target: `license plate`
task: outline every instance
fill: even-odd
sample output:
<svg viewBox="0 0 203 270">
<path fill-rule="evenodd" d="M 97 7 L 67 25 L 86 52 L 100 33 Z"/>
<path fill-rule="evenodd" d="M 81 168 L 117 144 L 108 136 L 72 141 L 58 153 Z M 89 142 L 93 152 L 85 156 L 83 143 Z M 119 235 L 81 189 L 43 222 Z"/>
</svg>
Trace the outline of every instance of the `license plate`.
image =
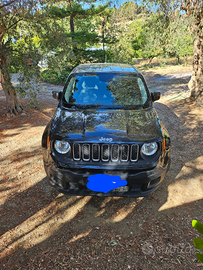
<svg viewBox="0 0 203 270">
<path fill-rule="evenodd" d="M 111 191 L 116 192 L 127 192 L 129 189 L 127 185 L 127 181 L 125 180 L 121 180 L 121 177 L 119 176 L 103 174 L 95 174 L 97 175 L 92 175 L 87 179 L 88 181 L 86 185 L 88 189 L 89 189 L 96 192 L 102 192 L 107 193 Z"/>
<path fill-rule="evenodd" d="M 127 186 L 122 186 L 124 187 L 120 187 L 112 190 L 111 192 L 128 192 L 129 191 L 129 187 Z"/>
</svg>

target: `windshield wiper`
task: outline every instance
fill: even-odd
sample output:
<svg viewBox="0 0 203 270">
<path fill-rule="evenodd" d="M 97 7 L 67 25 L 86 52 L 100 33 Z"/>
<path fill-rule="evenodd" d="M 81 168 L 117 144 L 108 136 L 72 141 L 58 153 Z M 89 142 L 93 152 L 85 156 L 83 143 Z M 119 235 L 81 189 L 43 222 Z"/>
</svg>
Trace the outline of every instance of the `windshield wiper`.
<svg viewBox="0 0 203 270">
<path fill-rule="evenodd" d="M 122 106 L 110 105 L 94 104 L 85 105 L 79 104 L 74 104 L 66 103 L 66 106 L 70 107 L 68 108 L 77 109 L 75 108 L 82 109 L 88 109 L 95 108 L 114 109 L 138 109 L 143 108 L 143 105 L 128 105 Z"/>
<path fill-rule="evenodd" d="M 82 109 L 86 108 L 99 107 L 103 105 L 94 104 L 86 105 L 78 104 L 74 104 L 66 103 L 65 105 L 72 108 L 77 108 Z"/>
</svg>

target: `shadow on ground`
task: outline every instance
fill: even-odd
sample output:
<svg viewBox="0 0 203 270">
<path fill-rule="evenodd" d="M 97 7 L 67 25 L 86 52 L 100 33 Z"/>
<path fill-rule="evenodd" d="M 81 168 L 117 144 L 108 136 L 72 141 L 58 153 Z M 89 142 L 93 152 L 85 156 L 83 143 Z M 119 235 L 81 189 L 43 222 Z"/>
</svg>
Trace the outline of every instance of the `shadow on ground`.
<svg viewBox="0 0 203 270">
<path fill-rule="evenodd" d="M 7 179 L 1 187 L 2 198 L 4 202 L 1 207 L 1 241 L 2 245 L 1 256 L 2 260 L 1 265 L 3 269 L 143 269 L 196 269 L 199 265 L 195 258 L 192 240 L 197 234 L 191 227 L 191 220 L 196 219 L 201 219 L 203 212 L 203 204 L 202 153 L 199 148 L 202 144 L 203 122 L 201 117 L 197 118 L 197 113 L 192 114 L 194 108 L 183 102 L 174 102 L 167 105 L 156 103 L 156 110 L 170 133 L 172 141 L 171 156 L 172 160 L 171 167 L 161 187 L 152 194 L 144 198 L 87 197 L 67 196 L 60 194 L 49 185 L 42 167 L 40 148 L 34 143 L 34 150 L 27 153 L 24 147 L 19 157 L 12 158 L 9 154 L 4 156 L 4 164 L 9 163 L 10 167 L 15 161 L 19 167 L 24 157 L 25 161 L 22 173 L 13 177 L 10 170 L 6 171 L 2 183 Z M 45 120 L 40 118 L 33 125 L 43 125 Z M 19 133 L 15 131 L 12 136 L 24 135 L 22 129 Z M 8 130 L 13 131 L 12 123 Z M 22 122 L 22 128 L 27 124 Z M 29 158 L 33 163 L 27 162 Z M 3 141 L 8 137 L 3 137 Z"/>
</svg>

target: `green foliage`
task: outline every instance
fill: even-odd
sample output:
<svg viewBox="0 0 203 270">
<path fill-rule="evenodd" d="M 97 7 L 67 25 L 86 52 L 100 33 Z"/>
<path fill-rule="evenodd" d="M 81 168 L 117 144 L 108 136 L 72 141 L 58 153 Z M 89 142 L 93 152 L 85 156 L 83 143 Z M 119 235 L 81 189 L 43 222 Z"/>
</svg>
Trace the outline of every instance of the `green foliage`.
<svg viewBox="0 0 203 270">
<path fill-rule="evenodd" d="M 199 233 L 203 235 L 203 224 L 196 220 L 193 220 L 192 223 L 193 228 L 195 228 Z"/>
<path fill-rule="evenodd" d="M 0 18 L 2 26 L 0 29 L 0 55 L 1 71 L 7 86 L 4 87 L 4 91 L 18 92 L 19 96 L 28 97 L 31 103 L 35 106 L 37 105 L 36 96 L 39 89 L 38 85 L 40 77 L 39 67 L 37 65 L 41 57 L 40 40 L 36 32 L 37 25 L 40 24 L 40 17 L 36 11 L 36 5 L 40 3 L 31 1 L 10 1 L 6 7 L 1 9 Z M 19 80 L 19 84 L 14 88 L 10 81 L 10 72 L 16 72 L 20 73 Z M 14 108 L 9 108 L 10 112 L 18 113 L 18 111 Z"/>
<path fill-rule="evenodd" d="M 81 63 L 90 62 L 132 62 L 132 58 L 146 58 L 151 60 L 155 57 L 177 57 L 178 61 L 182 56 L 187 62 L 187 57 L 193 53 L 193 41 L 194 37 L 189 34 L 189 27 L 193 22 L 186 19 L 185 15 L 181 14 L 176 10 L 177 4 L 175 0 L 170 1 L 166 0 L 142 0 L 148 4 L 147 8 L 141 7 L 131 1 L 126 1 L 118 8 L 109 8 L 108 2 L 104 5 L 93 6 L 94 0 L 79 1 L 75 0 L 63 1 L 41 0 L 35 0 L 24 1 L 18 0 L 14 2 L 8 0 L 9 5 L 0 9 L 0 59 L 6 58 L 4 68 L 9 72 L 16 72 L 20 73 L 20 83 L 16 89 L 21 96 L 26 96 L 30 95 L 30 100 L 34 105 L 34 99 L 39 89 L 38 85 L 40 78 L 51 83 L 63 84 L 72 68 Z M 38 63 L 43 60 L 47 63 L 47 70 L 43 71 L 41 75 Z M 98 50 L 93 51 L 85 49 L 90 47 L 108 47 L 108 51 Z"/>
<path fill-rule="evenodd" d="M 112 15 L 112 19 L 117 22 L 132 21 L 136 20 L 138 16 L 143 10 L 144 9 L 136 4 L 138 3 L 135 3 L 126 1 L 117 9 L 115 8 L 113 13 Z"/>
<path fill-rule="evenodd" d="M 60 73 L 59 74 L 54 71 L 55 70 L 48 69 L 46 70 L 44 70 L 41 74 L 41 78 L 42 80 L 47 82 L 50 83 L 55 84 L 64 85 L 64 84 L 68 77 L 71 70 L 70 71 L 66 70 L 64 70 Z"/>
<path fill-rule="evenodd" d="M 61 19 L 69 17 L 67 16 L 72 16 L 76 18 L 83 18 L 91 16 L 97 15 L 104 12 L 108 5 L 98 5 L 97 7 L 92 4 L 90 7 L 91 8 L 83 8 L 83 5 L 81 1 L 81 4 L 73 0 L 71 0 L 69 5 L 66 4 L 63 8 L 59 5 L 58 4 L 53 6 L 52 4 L 46 7 L 46 11 L 49 15 L 51 17 L 57 19 Z M 83 4 L 85 2 L 84 0 Z"/>
<path fill-rule="evenodd" d="M 41 79 L 46 82 L 50 83 L 57 84 L 56 82 L 58 81 L 58 74 L 53 71 L 49 69 L 44 70 L 41 74 Z"/>
<path fill-rule="evenodd" d="M 136 35 L 136 29 L 134 26 L 134 22 L 129 24 L 125 23 L 120 23 L 116 25 L 113 24 L 110 30 L 112 34 L 116 37 L 117 41 L 110 46 L 112 55 L 113 61 L 118 62 L 126 62 L 131 63 L 134 56 L 134 50 L 132 44 L 132 40 Z"/>
<path fill-rule="evenodd" d="M 203 239 L 198 238 L 194 238 L 193 241 L 196 248 L 202 251 L 203 251 Z"/>
<path fill-rule="evenodd" d="M 148 18 L 147 18 L 139 34 L 136 38 L 133 43 L 133 46 L 135 50 L 135 56 L 139 57 L 140 58 L 145 58 L 147 59 L 156 57 L 162 55 L 162 56 L 165 54 L 168 43 L 169 36 L 168 29 L 169 21 L 168 17 L 163 23 L 163 18 L 164 14 L 150 14 L 152 15 Z"/>
<path fill-rule="evenodd" d="M 131 63 L 133 58 L 138 56 L 136 53 L 137 49 L 136 46 L 140 47 L 142 41 L 139 40 L 139 36 L 143 24 L 145 19 L 145 13 L 142 8 L 135 3 L 125 1 L 118 9 L 114 8 L 114 12 L 112 13 L 110 22 L 109 33 L 114 36 L 118 40 L 110 46 L 112 57 L 111 57 L 113 62 L 126 62 Z"/>
<path fill-rule="evenodd" d="M 32 107 L 39 108 L 39 104 L 36 99 L 37 94 L 40 90 L 39 84 L 40 80 L 40 71 L 38 63 L 41 58 L 41 54 L 39 49 L 36 44 L 36 39 L 25 30 L 29 26 L 25 23 L 24 32 L 22 36 L 13 44 L 13 50 L 18 53 L 12 55 L 11 61 L 12 65 L 19 74 L 18 80 L 19 82 L 15 88 L 16 92 L 18 93 L 19 97 L 29 97 L 29 103 Z M 30 26 L 29 29 L 30 31 Z"/>
<path fill-rule="evenodd" d="M 196 220 L 193 220 L 192 223 L 193 228 L 195 228 L 199 233 L 203 235 L 203 224 Z M 196 248 L 202 251 L 203 251 L 203 239 L 199 238 L 195 238 L 194 240 L 193 238 L 194 245 Z M 199 253 L 196 253 L 196 257 L 198 258 L 201 263 L 203 263 L 203 254 Z"/>
<path fill-rule="evenodd" d="M 189 32 L 189 22 L 186 20 L 185 15 L 181 15 L 177 12 L 173 12 L 165 14 L 159 10 L 158 12 L 151 12 L 149 17 L 146 18 L 143 24 L 136 22 L 136 26 L 137 32 L 135 38 L 132 42 L 132 44 L 134 51 L 134 57 L 137 58 L 153 59 L 155 57 L 177 57 L 179 63 L 180 58 L 184 57 L 185 61 L 187 61 L 187 57 L 193 53 L 193 41 L 192 37 Z M 161 8 L 164 10 L 164 7 Z"/>
<path fill-rule="evenodd" d="M 166 52 L 169 56 L 173 56 L 177 57 L 178 61 L 182 56 L 186 60 L 188 56 L 193 54 L 193 39 L 190 33 L 189 28 L 189 22 L 186 17 L 185 15 L 181 15 L 177 14 L 176 16 L 174 15 L 171 19 L 170 25 L 168 28 L 168 30 L 170 34 L 170 42 L 169 42 L 167 47 Z"/>
<path fill-rule="evenodd" d="M 136 21 L 134 24 L 134 28 L 136 29 L 136 33 L 135 38 L 136 39 L 132 40 L 132 46 L 134 50 L 134 56 L 135 58 L 139 58 L 140 56 L 140 50 L 142 50 L 145 44 L 146 40 L 145 41 L 145 36 L 142 29 L 143 22 L 141 21 Z"/>
<path fill-rule="evenodd" d="M 61 45 L 54 40 L 47 44 L 46 41 L 50 41 L 45 35 L 42 40 L 43 47 L 56 52 L 55 56 L 48 59 L 50 69 L 42 74 L 42 78 L 55 83 L 63 83 L 63 74 L 67 74 L 72 68 L 78 64 L 88 62 L 102 62 L 106 61 L 113 62 L 132 62 L 132 58 L 144 58 L 152 60 L 155 57 L 172 57 L 176 56 L 179 62 L 180 56 L 186 59 L 192 52 L 192 38 L 188 33 L 187 24 L 183 24 L 185 19 L 178 14 L 173 12 L 165 14 L 164 10 L 168 8 L 164 3 L 162 7 L 158 12 L 148 12 L 134 3 L 125 1 L 118 9 L 109 9 L 106 7 L 96 7 L 92 6 L 88 9 L 84 10 L 82 6 L 75 1 L 71 0 L 68 8 L 66 4 L 60 6 L 56 4 L 45 10 L 50 17 L 50 28 L 55 28 L 57 39 L 61 41 Z M 107 52 L 101 50 L 91 51 L 85 49 L 92 47 L 99 47 L 106 46 L 110 48 Z M 72 28 L 69 25 L 72 16 Z"/>
<path fill-rule="evenodd" d="M 68 41 L 66 46 L 52 42 L 53 46 L 48 48 L 55 53 L 49 56 L 48 49 L 44 57 L 48 64 L 48 69 L 41 74 L 41 79 L 57 84 L 63 84 L 68 74 L 76 65 L 87 62 L 104 62 L 108 52 L 101 50 L 90 51 L 92 50 L 85 50 L 90 47 L 97 47 L 97 48 L 105 46 L 114 42 L 114 37 L 108 33 L 108 18 L 112 12 L 106 5 L 94 7 L 92 4 L 89 9 L 84 9 L 82 5 L 75 1 L 71 0 L 69 5 L 65 4 L 60 6 L 58 5 L 52 6 L 45 9 L 48 15 L 51 19 L 51 25 L 60 25 L 61 32 L 65 36 L 65 40 Z M 47 46 L 45 36 L 43 40 L 45 47 Z M 63 38 L 60 39 L 63 43 Z"/>
</svg>

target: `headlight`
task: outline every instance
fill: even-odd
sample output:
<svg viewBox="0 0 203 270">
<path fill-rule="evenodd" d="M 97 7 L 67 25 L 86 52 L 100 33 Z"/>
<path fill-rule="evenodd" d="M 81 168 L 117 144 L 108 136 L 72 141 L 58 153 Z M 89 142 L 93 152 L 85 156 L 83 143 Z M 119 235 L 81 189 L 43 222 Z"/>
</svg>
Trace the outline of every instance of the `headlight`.
<svg viewBox="0 0 203 270">
<path fill-rule="evenodd" d="M 65 154 L 69 152 L 70 148 L 70 144 L 68 142 L 64 141 L 62 141 L 56 140 L 54 144 L 54 147 L 57 152 L 61 154 Z"/>
<path fill-rule="evenodd" d="M 154 143 L 147 143 L 143 144 L 142 149 L 141 147 L 141 151 L 144 155 L 148 156 L 152 156 L 151 155 L 155 154 L 158 148 L 158 146 L 156 142 L 152 142 Z"/>
</svg>

